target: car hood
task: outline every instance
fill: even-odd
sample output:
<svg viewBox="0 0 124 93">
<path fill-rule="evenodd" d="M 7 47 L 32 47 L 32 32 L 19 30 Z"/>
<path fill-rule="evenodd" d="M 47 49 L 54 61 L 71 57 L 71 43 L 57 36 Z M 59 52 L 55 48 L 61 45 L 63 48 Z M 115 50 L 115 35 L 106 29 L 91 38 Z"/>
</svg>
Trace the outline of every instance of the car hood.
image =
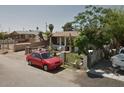
<svg viewBox="0 0 124 93">
<path fill-rule="evenodd" d="M 118 54 L 114 56 L 111 57 L 114 58 L 118 58 L 119 59 L 124 58 L 124 54 Z"/>
<path fill-rule="evenodd" d="M 61 60 L 61 58 L 57 57 L 51 57 L 53 58 L 45 59 L 43 60 L 49 63 L 54 63 L 62 61 Z"/>
</svg>

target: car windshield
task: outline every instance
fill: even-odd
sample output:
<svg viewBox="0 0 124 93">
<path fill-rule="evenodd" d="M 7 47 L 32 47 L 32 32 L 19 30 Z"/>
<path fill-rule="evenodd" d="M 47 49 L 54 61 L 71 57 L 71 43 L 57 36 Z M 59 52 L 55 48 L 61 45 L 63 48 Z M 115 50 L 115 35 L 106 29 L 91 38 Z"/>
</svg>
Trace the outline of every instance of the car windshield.
<svg viewBox="0 0 124 93">
<path fill-rule="evenodd" d="M 42 53 L 41 56 L 43 59 L 47 59 L 52 57 L 51 53 Z"/>
</svg>

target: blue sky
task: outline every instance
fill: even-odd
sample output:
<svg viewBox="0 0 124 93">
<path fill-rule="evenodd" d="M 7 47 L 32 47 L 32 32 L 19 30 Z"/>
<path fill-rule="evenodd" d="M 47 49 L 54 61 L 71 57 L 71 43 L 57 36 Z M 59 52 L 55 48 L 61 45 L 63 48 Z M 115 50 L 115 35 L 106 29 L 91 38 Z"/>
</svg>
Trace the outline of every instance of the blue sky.
<svg viewBox="0 0 124 93">
<path fill-rule="evenodd" d="M 61 28 L 66 22 L 71 21 L 73 20 L 74 16 L 75 16 L 80 12 L 84 10 L 84 6 L 74 5 L 75 6 L 70 5 L 66 6 L 62 6 L 56 5 L 50 6 L 40 5 L 42 6 L 34 5 L 29 5 L 23 6 L 25 5 L 17 6 L 19 5 L 15 6 L 11 5 L 12 6 L 2 6 L 1 4 L 0 9 L 0 30 L 3 31 L 9 31 L 9 27 L 10 29 L 10 31 L 17 30 L 23 30 L 24 27 L 24 30 L 28 30 L 30 29 L 35 30 L 37 26 L 38 26 L 40 30 L 45 31 L 45 23 L 47 22 L 48 24 L 52 23 L 54 26 L 54 31 L 62 31 L 62 28 Z M 106 7 L 114 7 L 112 6 L 103 6 Z"/>
</svg>

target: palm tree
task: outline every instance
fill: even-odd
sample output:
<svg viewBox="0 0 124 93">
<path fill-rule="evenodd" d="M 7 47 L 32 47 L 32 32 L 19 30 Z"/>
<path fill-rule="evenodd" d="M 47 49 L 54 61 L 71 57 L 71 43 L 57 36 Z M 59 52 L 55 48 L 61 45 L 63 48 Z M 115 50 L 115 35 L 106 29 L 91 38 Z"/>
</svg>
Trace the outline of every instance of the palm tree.
<svg viewBox="0 0 124 93">
<path fill-rule="evenodd" d="M 52 33 L 52 32 L 54 28 L 53 24 L 49 24 L 49 29 L 51 33 Z"/>
<path fill-rule="evenodd" d="M 39 29 L 39 27 L 36 27 L 37 32 Z"/>
<path fill-rule="evenodd" d="M 43 40 L 44 42 L 43 32 L 39 32 L 38 36 L 39 36 L 41 42 Z"/>
<path fill-rule="evenodd" d="M 50 48 L 52 48 L 52 34 L 54 27 L 54 25 L 53 24 L 49 24 L 50 35 L 50 39 L 49 44 L 50 42 L 49 46 L 50 44 Z"/>
</svg>

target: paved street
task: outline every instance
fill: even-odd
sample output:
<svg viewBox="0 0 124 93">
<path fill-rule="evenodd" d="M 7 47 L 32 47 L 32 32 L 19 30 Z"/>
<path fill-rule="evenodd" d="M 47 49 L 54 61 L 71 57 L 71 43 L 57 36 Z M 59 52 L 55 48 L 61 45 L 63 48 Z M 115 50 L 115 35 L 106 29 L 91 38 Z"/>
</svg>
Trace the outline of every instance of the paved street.
<svg viewBox="0 0 124 93">
<path fill-rule="evenodd" d="M 16 87 L 20 86 L 24 87 L 35 86 L 33 87 L 42 86 L 44 87 L 47 86 L 55 87 L 53 86 L 62 87 L 60 86 L 64 87 L 69 86 L 67 87 L 76 86 L 82 86 L 86 87 L 95 86 L 99 87 L 100 86 L 124 86 L 124 82 L 122 82 L 106 78 L 99 77 L 92 75 L 88 73 L 88 74 L 82 71 L 78 71 L 68 69 L 60 68 L 60 69 L 49 72 L 46 72 L 36 67 L 31 66 L 27 65 L 26 61 L 25 60 L 24 52 L 18 52 L 16 53 L 11 53 L 4 55 L 0 55 L 0 86 L 10 87 L 8 86 L 14 87 L 12 86 Z"/>
<path fill-rule="evenodd" d="M 43 71 L 37 68 L 30 66 L 28 66 L 26 62 L 24 60 L 20 60 L 17 56 L 17 59 L 13 58 L 15 56 L 8 55 L 6 56 L 0 55 L 0 60 L 1 58 L 0 63 L 0 86 L 35 86 L 33 87 L 38 86 L 77 86 L 77 85 L 62 79 L 58 78 L 52 74 L 48 72 Z M 7 56 L 11 56 L 12 57 L 7 57 Z"/>
</svg>

